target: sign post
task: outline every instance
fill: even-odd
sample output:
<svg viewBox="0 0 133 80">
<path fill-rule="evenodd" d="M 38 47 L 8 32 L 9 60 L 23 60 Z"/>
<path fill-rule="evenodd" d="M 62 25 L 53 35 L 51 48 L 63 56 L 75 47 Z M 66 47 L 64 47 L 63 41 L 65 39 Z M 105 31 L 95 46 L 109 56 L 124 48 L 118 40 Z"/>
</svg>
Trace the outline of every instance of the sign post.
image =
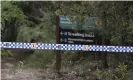
<svg viewBox="0 0 133 80">
<path fill-rule="evenodd" d="M 59 44 L 80 44 L 89 45 L 87 44 L 92 45 L 97 44 L 96 39 L 97 39 L 95 34 L 94 31 L 85 32 L 88 30 L 83 29 L 85 30 L 80 29 L 82 30 L 77 30 L 73 29 L 74 27 L 83 28 L 94 28 L 94 26 L 99 25 L 101 22 L 96 18 L 98 17 L 93 17 L 85 18 L 87 19 L 83 22 L 85 23 L 78 23 L 78 21 L 74 21 L 74 22 L 70 20 L 71 19 L 67 16 L 58 16 L 56 20 L 56 43 Z M 56 69 L 59 74 L 60 74 L 61 62 L 61 52 L 60 50 L 56 50 Z M 84 48 L 87 49 L 87 48 L 88 47 Z"/>
<path fill-rule="evenodd" d="M 60 50 L 56 50 L 56 70 L 58 74 L 60 74 L 61 62 L 61 55 Z M 57 16 L 56 21 L 56 43 L 59 44 L 60 42 L 60 30 L 59 27 L 60 29 L 59 24 L 59 16 Z"/>
</svg>

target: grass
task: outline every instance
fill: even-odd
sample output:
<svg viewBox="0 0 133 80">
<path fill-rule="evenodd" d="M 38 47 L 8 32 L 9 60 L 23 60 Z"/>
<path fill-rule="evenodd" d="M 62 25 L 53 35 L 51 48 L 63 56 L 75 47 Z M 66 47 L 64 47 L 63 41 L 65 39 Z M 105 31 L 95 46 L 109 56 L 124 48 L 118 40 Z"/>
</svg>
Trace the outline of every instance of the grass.
<svg viewBox="0 0 133 80">
<path fill-rule="evenodd" d="M 37 68 L 45 68 L 48 63 L 51 63 L 53 58 L 54 58 L 55 54 L 53 51 L 45 51 L 47 50 L 44 51 L 38 50 L 33 53 L 35 54 L 32 54 L 29 58 L 28 57 L 26 61 L 25 59 L 25 62 L 24 67 Z"/>
</svg>

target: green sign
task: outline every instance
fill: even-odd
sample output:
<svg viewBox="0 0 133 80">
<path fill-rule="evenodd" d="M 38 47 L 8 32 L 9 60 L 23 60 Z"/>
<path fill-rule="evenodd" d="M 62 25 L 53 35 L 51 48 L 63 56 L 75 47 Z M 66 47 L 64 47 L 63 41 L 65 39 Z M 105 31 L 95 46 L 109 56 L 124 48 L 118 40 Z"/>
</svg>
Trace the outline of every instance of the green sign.
<svg viewBox="0 0 133 80">
<path fill-rule="evenodd" d="M 74 27 L 89 28 L 94 27 L 98 25 L 101 25 L 101 20 L 96 17 L 87 17 L 84 21 L 83 23 L 79 23 L 75 21 L 71 21 L 71 19 L 67 16 L 60 16 L 60 24 L 59 24 L 61 28 L 66 29 L 72 29 Z"/>
</svg>

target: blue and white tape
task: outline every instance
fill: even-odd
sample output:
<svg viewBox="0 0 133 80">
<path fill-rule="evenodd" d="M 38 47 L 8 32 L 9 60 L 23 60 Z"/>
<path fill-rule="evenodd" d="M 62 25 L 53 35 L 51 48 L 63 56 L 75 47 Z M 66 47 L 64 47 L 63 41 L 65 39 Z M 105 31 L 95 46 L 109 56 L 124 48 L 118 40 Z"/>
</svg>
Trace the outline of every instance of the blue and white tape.
<svg viewBox="0 0 133 80">
<path fill-rule="evenodd" d="M 39 49 L 54 50 L 73 50 L 88 51 L 102 51 L 106 52 L 104 51 L 109 52 L 133 52 L 133 47 L 129 46 L 111 46 L 97 45 L 84 45 L 70 44 L 50 44 L 36 43 L 29 43 L 15 42 L 0 42 L 0 47 L 3 48 L 15 48 L 30 49 Z"/>
</svg>

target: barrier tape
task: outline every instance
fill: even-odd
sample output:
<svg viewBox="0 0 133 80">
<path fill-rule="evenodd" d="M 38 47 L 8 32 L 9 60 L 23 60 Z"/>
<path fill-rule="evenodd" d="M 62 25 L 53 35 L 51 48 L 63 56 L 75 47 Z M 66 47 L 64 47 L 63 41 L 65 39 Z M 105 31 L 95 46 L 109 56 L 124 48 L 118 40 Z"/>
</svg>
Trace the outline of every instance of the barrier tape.
<svg viewBox="0 0 133 80">
<path fill-rule="evenodd" d="M 97 45 L 84 45 L 70 44 L 50 44 L 36 43 L 29 43 L 15 42 L 0 42 L 0 47 L 3 48 L 15 48 L 30 49 L 39 49 L 54 50 L 72 50 L 87 51 L 96 51 L 111 52 L 133 52 L 133 47 L 129 46 L 111 46 Z"/>
</svg>

